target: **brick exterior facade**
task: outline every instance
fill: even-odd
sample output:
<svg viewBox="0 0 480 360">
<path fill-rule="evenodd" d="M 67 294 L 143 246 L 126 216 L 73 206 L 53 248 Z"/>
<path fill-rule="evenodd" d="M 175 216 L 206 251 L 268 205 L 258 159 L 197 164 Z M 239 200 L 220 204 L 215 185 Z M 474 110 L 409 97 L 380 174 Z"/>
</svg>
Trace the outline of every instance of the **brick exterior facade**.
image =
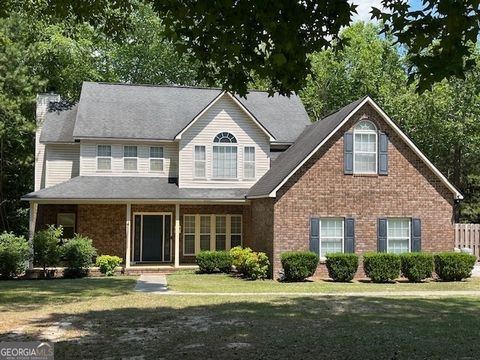
<svg viewBox="0 0 480 360">
<path fill-rule="evenodd" d="M 277 193 L 277 197 L 269 203 L 266 199 L 253 200 L 252 213 L 262 218 L 253 220 L 255 224 L 269 224 L 273 217 L 273 230 L 254 226 L 256 237 L 255 243 L 266 240 L 265 248 L 274 250 L 268 253 L 273 261 L 273 274 L 275 278 L 281 269 L 280 256 L 283 252 L 293 250 L 309 250 L 309 218 L 314 217 L 354 217 L 356 222 L 355 236 L 356 253 L 361 254 L 365 252 L 377 250 L 377 218 L 382 217 L 416 217 L 422 220 L 422 250 L 431 252 L 454 249 L 453 219 L 454 209 L 453 195 L 441 181 L 388 125 L 372 107 L 366 104 L 306 163 L 287 182 Z M 389 137 L 388 157 L 389 165 L 388 176 L 372 176 L 344 175 L 343 164 L 343 134 L 351 129 L 360 118 L 367 118 L 375 123 L 378 129 L 385 132 Z M 316 276 L 328 277 L 325 265 L 320 263 Z M 358 277 L 364 276 L 360 266 Z"/>
</svg>

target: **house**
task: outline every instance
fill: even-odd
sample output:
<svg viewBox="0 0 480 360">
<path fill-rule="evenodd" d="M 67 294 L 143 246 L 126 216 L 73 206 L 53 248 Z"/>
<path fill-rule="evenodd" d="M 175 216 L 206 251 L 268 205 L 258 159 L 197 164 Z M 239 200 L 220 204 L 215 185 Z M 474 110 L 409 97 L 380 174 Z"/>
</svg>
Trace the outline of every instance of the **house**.
<svg viewBox="0 0 480 360">
<path fill-rule="evenodd" d="M 459 192 L 370 97 L 365 97 L 312 124 L 298 97 L 269 96 L 263 92 L 252 91 L 245 99 L 218 89 L 184 87 L 127 85 L 85 82 L 77 105 L 63 106 L 56 95 L 49 94 L 38 96 L 35 166 L 35 191 L 22 197 L 31 205 L 30 227 L 32 232 L 50 224 L 62 225 L 66 236 L 78 233 L 91 237 L 100 254 L 118 255 L 124 259 L 127 267 L 164 263 L 176 267 L 193 263 L 200 250 L 224 250 L 239 245 L 266 252 L 272 263 L 273 277 L 281 270 L 280 256 L 284 251 L 310 249 L 319 253 L 322 260 L 327 252 L 347 252 L 386 251 L 391 252 L 452 250 L 454 246 L 453 220 L 455 203 L 463 197 Z M 325 265 L 320 263 L 317 273 L 325 276 Z"/>
</svg>

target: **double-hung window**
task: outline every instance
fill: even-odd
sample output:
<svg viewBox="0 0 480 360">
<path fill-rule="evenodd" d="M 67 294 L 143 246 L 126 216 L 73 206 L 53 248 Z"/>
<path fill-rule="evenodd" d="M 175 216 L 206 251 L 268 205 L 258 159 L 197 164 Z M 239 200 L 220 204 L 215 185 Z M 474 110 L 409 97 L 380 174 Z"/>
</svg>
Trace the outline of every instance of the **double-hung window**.
<svg viewBox="0 0 480 360">
<path fill-rule="evenodd" d="M 375 126 L 371 121 L 365 120 L 361 120 L 356 125 L 354 129 L 354 173 L 367 174 L 373 174 L 377 173 L 377 130 Z"/>
<path fill-rule="evenodd" d="M 341 218 L 323 218 L 325 219 L 320 219 L 319 223 L 320 229 L 319 233 L 320 247 L 319 245 L 320 253 L 320 257 L 325 257 L 327 253 L 332 253 L 343 252 L 344 236 L 344 220 Z"/>
<path fill-rule="evenodd" d="M 196 145 L 194 149 L 194 172 L 195 178 L 205 178 L 206 176 L 206 147 L 202 145 Z"/>
<path fill-rule="evenodd" d="M 74 213 L 58 213 L 57 216 L 57 226 L 62 226 L 63 230 L 62 238 L 66 239 L 70 239 L 74 237 L 76 220 L 76 214 Z"/>
<path fill-rule="evenodd" d="M 248 146 L 244 147 L 244 178 L 249 179 L 254 179 L 255 177 L 255 147 L 253 146 Z"/>
<path fill-rule="evenodd" d="M 410 251 L 411 235 L 411 227 L 410 219 L 387 219 L 387 252 L 394 253 L 404 253 Z"/>
<path fill-rule="evenodd" d="M 184 233 L 183 250 L 184 255 L 195 255 L 195 241 L 196 215 L 184 215 L 184 222 L 183 231 Z"/>
<path fill-rule="evenodd" d="M 214 138 L 213 153 L 213 178 L 220 179 L 237 179 L 237 140 L 233 135 L 227 132 L 221 132 Z"/>
<path fill-rule="evenodd" d="M 163 147 L 153 146 L 151 147 L 150 148 L 150 171 L 153 172 L 162 172 L 164 169 L 164 155 L 163 151 L 164 151 Z"/>
<path fill-rule="evenodd" d="M 226 250 L 226 216 L 216 216 L 216 243 L 215 241 L 217 251 Z"/>
<path fill-rule="evenodd" d="M 136 171 L 137 169 L 137 164 L 138 160 L 137 155 L 137 146 L 132 146 L 128 145 L 130 146 L 124 146 L 124 170 L 131 171 Z"/>
<path fill-rule="evenodd" d="M 238 215 L 232 215 L 231 218 L 231 248 L 242 245 L 242 216 Z"/>
<path fill-rule="evenodd" d="M 200 218 L 200 250 L 202 251 L 206 250 L 210 250 L 211 225 L 211 216 L 209 215 L 201 215 Z"/>
<path fill-rule="evenodd" d="M 111 145 L 97 145 L 97 170 L 103 171 L 107 171 L 111 170 Z"/>
</svg>

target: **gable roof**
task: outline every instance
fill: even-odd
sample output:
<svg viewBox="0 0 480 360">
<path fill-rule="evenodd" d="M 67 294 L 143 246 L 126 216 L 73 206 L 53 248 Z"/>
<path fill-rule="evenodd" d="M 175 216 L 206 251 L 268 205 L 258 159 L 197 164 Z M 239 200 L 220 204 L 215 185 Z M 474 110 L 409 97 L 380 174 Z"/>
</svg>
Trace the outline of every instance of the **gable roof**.
<svg viewBox="0 0 480 360">
<path fill-rule="evenodd" d="M 364 104 L 369 103 L 407 144 L 447 187 L 454 195 L 456 199 L 463 199 L 462 195 L 428 159 L 398 126 L 393 120 L 389 118 L 381 108 L 369 97 L 366 96 L 347 105 L 336 112 L 331 114 L 311 125 L 301 134 L 295 143 L 275 160 L 270 169 L 247 193 L 247 198 L 276 197 L 276 193 L 296 171 L 314 155 Z"/>
<path fill-rule="evenodd" d="M 119 84 L 84 82 L 83 84 L 73 131 L 73 139 L 80 139 L 85 138 L 155 140 L 172 140 L 199 114 L 218 97 L 224 92 L 220 89 L 173 86 L 159 86 Z M 275 141 L 292 143 L 310 122 L 309 118 L 299 98 L 293 95 L 289 98 L 282 96 L 269 97 L 267 92 L 252 91 L 247 95 L 247 99 L 240 99 L 232 96 L 256 121 Z M 51 127 L 46 126 L 43 131 L 50 132 Z M 53 122 L 49 116 L 45 122 Z M 47 134 L 46 139 L 51 135 Z"/>
<path fill-rule="evenodd" d="M 74 142 L 73 133 L 77 111 L 77 105 L 72 105 L 74 106 L 55 109 L 51 109 L 47 111 L 46 116 L 40 136 L 40 142 L 45 143 L 70 143 Z"/>
</svg>

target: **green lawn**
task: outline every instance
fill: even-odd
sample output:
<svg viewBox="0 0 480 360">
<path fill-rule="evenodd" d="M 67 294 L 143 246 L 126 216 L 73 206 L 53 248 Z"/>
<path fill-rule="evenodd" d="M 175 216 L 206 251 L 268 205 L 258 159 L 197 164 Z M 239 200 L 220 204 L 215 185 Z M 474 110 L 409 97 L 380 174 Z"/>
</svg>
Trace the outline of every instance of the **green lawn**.
<svg viewBox="0 0 480 360">
<path fill-rule="evenodd" d="M 334 293 L 371 292 L 392 292 L 415 291 L 452 291 L 457 290 L 480 291 L 480 278 L 471 278 L 461 282 L 449 282 L 431 281 L 423 283 L 411 283 L 407 281 L 401 281 L 396 283 L 384 284 L 378 284 L 367 282 L 354 281 L 350 283 L 338 283 L 326 280 L 320 280 L 296 283 L 288 283 L 271 280 L 255 281 L 244 280 L 233 276 L 222 274 L 196 274 L 191 271 L 172 273 L 167 277 L 168 285 L 171 290 L 182 292 L 194 292 L 249 293 L 253 292 L 257 293 L 264 292 L 293 293 L 297 292 L 308 293 Z"/>
<path fill-rule="evenodd" d="M 478 359 L 480 352 L 478 337 L 480 320 L 480 299 L 471 297 L 429 298 L 389 298 L 353 296 L 293 297 L 257 295 L 222 296 L 160 295 L 133 292 L 135 277 L 116 277 L 115 278 L 36 281 L 0 281 L 0 340 L 5 341 L 22 340 L 55 339 L 55 359 L 209 359 L 359 359 Z M 207 277 L 190 274 L 169 275 L 170 284 L 192 282 L 207 284 L 217 280 L 216 292 L 235 283 L 238 289 L 262 289 L 280 286 L 335 286 L 331 283 L 277 284 L 273 282 L 251 282 L 215 275 Z M 353 283 L 352 288 L 377 285 Z M 461 286 L 478 284 L 476 280 Z"/>
</svg>

